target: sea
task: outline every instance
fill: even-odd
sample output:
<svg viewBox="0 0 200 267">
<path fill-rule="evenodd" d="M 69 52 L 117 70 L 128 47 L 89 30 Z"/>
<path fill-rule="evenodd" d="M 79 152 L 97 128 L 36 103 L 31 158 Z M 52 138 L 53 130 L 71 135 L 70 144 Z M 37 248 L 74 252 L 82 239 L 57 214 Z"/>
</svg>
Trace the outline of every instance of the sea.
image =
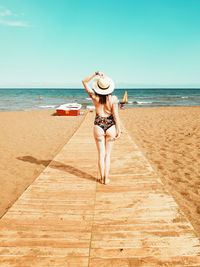
<svg viewBox="0 0 200 267">
<path fill-rule="evenodd" d="M 14 88 L 10 89 L 0 89 L 0 111 L 5 111 L 40 110 L 54 110 L 62 104 L 77 102 L 82 104 L 82 109 L 86 109 L 90 106 L 94 106 L 90 97 L 89 97 L 84 89 L 69 89 L 71 88 L 64 89 L 50 88 L 52 89 L 36 88 Z M 152 88 L 144 89 L 134 89 L 117 89 L 112 93 L 118 97 L 119 101 L 122 101 L 125 91 L 127 91 L 128 98 L 128 102 L 126 105 L 127 108 L 140 108 L 153 107 L 176 106 L 200 106 L 200 89 L 180 89 L 172 88 L 168 89 L 164 88 L 156 89 Z"/>
</svg>

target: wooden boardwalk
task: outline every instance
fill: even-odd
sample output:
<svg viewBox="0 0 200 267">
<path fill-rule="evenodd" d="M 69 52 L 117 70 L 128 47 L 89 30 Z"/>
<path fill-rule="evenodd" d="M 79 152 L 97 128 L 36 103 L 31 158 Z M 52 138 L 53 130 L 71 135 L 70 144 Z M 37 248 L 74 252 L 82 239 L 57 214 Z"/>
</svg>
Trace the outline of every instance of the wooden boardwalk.
<svg viewBox="0 0 200 267">
<path fill-rule="evenodd" d="M 147 161 L 123 127 L 123 135 L 113 146 L 110 177 L 111 181 L 108 185 L 100 184 L 97 179 L 98 175 L 96 146 L 93 139 L 92 128 L 94 113 L 88 113 L 78 130 L 50 164 L 28 188 L 0 220 L 0 266 L 39 267 L 45 266 L 74 267 L 94 267 L 177 266 L 200 266 L 200 243 L 191 225 L 179 208 Z"/>
</svg>

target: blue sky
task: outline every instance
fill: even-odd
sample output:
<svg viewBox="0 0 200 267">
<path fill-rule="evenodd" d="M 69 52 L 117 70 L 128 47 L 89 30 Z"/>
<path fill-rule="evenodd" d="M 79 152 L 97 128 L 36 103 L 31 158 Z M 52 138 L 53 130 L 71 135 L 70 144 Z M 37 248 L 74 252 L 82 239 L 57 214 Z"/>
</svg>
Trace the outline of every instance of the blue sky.
<svg viewBox="0 0 200 267">
<path fill-rule="evenodd" d="M 97 70 L 102 71 L 114 80 L 117 88 L 164 87 L 200 87 L 200 0 L 125 0 L 121 1 L 105 0 L 98 1 L 94 0 L 4 0 L 0 0 L 0 88 L 11 87 L 71 87 L 82 88 L 81 80 Z"/>
</svg>

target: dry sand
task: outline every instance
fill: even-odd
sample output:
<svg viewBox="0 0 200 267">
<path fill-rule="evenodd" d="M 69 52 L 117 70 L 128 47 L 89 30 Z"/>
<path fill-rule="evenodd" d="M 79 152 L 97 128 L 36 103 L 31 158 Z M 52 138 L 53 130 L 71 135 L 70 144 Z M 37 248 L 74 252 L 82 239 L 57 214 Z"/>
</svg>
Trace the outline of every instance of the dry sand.
<svg viewBox="0 0 200 267">
<path fill-rule="evenodd" d="M 84 111 L 84 114 L 76 117 L 60 116 L 53 116 L 55 111 L 44 110 L 46 111 L 27 111 L 5 112 L 0 112 L 0 194 L 0 218 L 8 209 L 43 170 L 67 142 L 76 130 L 84 118 L 87 111 Z"/>
<path fill-rule="evenodd" d="M 151 164 L 154 169 L 159 175 L 166 188 L 171 194 L 180 207 L 192 224 L 200 238 L 200 107 L 160 107 L 158 108 L 139 108 L 120 110 L 120 119 L 134 140 Z"/>
<path fill-rule="evenodd" d="M 140 108 L 120 110 L 120 118 L 123 123 L 136 143 L 158 173 L 161 179 L 167 188 L 193 225 L 200 237 L 200 129 L 200 107 L 162 107 L 160 108 Z M 49 163 L 73 134 L 85 116 L 71 117 L 64 117 L 52 116 L 54 112 L 50 111 L 20 111 L 16 112 L 0 112 L 0 167 L 0 215 L 2 216 L 6 211 Z"/>
</svg>

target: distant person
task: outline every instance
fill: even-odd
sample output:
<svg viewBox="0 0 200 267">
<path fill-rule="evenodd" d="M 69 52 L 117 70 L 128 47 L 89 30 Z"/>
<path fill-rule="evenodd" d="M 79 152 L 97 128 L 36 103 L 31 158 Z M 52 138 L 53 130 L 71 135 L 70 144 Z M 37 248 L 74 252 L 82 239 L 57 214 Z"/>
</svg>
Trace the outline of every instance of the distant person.
<svg viewBox="0 0 200 267">
<path fill-rule="evenodd" d="M 94 122 L 93 134 L 95 139 L 98 152 L 98 163 L 101 179 L 101 183 L 107 184 L 111 181 L 108 178 L 110 166 L 110 158 L 113 142 L 120 137 L 121 132 L 120 127 L 120 122 L 118 112 L 118 98 L 114 95 L 110 95 L 114 90 L 114 82 L 110 78 L 106 76 L 101 72 L 96 72 L 83 80 L 81 80 L 89 96 L 91 97 L 95 107 L 96 115 Z M 93 84 L 94 92 L 88 83 L 94 76 L 98 76 L 93 80 Z"/>
<path fill-rule="evenodd" d="M 125 102 L 120 102 L 120 107 L 121 109 L 125 109 L 124 106 Z"/>
<path fill-rule="evenodd" d="M 120 107 L 121 109 L 125 109 L 125 105 L 128 101 L 127 95 L 127 91 L 125 91 L 122 102 L 120 102 Z"/>
<path fill-rule="evenodd" d="M 40 99 L 42 99 L 42 95 L 40 95 Z"/>
</svg>

